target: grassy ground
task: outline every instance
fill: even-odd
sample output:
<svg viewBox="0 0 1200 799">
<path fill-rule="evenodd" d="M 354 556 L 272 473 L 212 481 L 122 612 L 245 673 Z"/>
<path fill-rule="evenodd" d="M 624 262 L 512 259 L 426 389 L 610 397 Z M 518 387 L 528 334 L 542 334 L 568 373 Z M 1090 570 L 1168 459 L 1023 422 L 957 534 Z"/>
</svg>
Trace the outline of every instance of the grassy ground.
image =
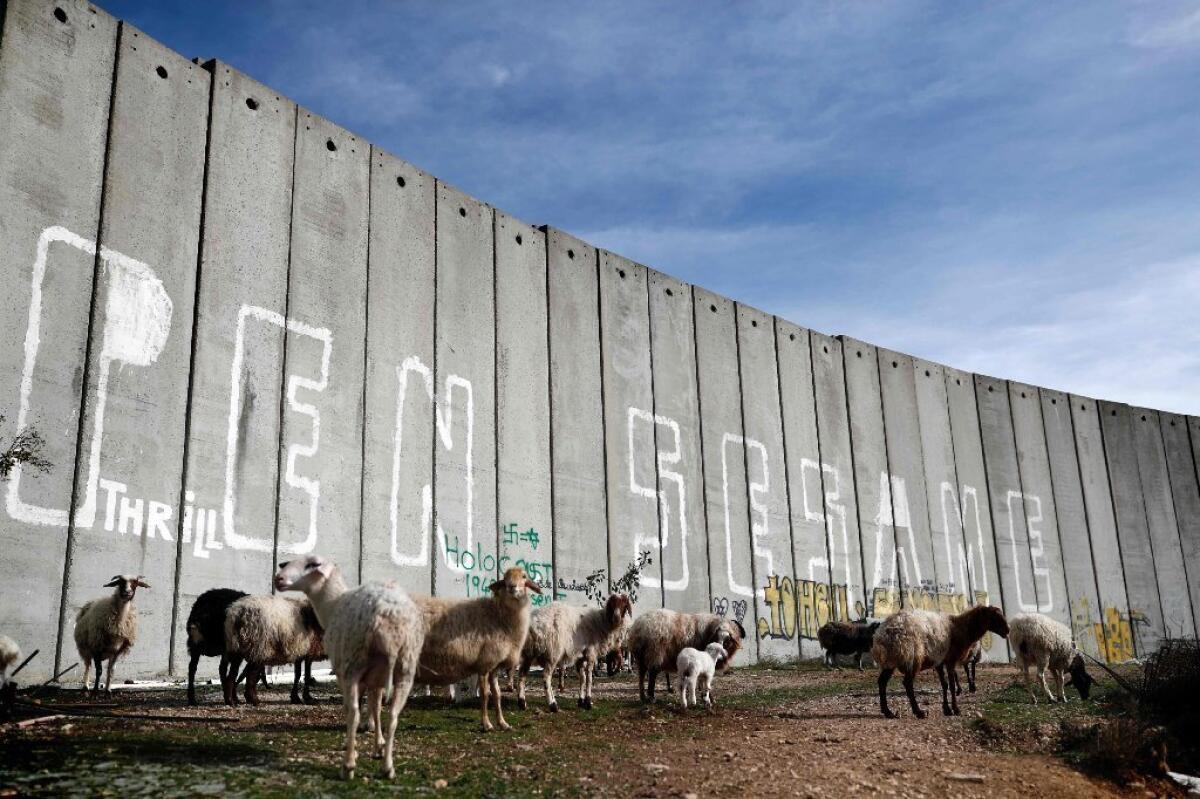
<svg viewBox="0 0 1200 799">
<path fill-rule="evenodd" d="M 636 703 L 636 684 L 628 678 L 597 681 L 597 704 L 591 712 L 575 708 L 571 683 L 560 697 L 561 713 L 548 713 L 539 685 L 530 691 L 530 710 L 520 712 L 505 699 L 512 732 L 481 734 L 477 709 L 469 704 L 451 707 L 444 697 L 413 698 L 398 726 L 395 781 L 377 779 L 378 765 L 360 736 L 359 777 L 351 783 L 337 779 L 343 735 L 340 706 L 330 688 L 319 692 L 319 706 L 290 706 L 285 691 L 272 689 L 261 709 L 225 709 L 209 689 L 199 709 L 188 708 L 180 691 L 117 692 L 108 711 L 170 717 L 173 721 L 73 718 L 20 729 L 0 728 L 0 796 L 258 796 L 265 797 L 410 795 L 467 796 L 655 796 L 780 794 L 841 796 L 869 783 L 880 793 L 902 795 L 942 791 L 963 795 L 1019 795 L 1027 790 L 1011 767 L 1011 758 L 1032 758 L 1025 772 L 1045 772 L 1055 793 L 1068 796 L 1121 791 L 1071 772 L 1053 753 L 1057 744 L 1041 740 L 1044 732 L 1068 719 L 1100 718 L 1113 711 L 1112 688 L 1101 682 L 1092 702 L 1033 706 L 1010 670 L 980 669 L 981 694 L 963 699 L 963 717 L 941 718 L 940 701 L 923 678 L 921 699 L 931 713 L 925 722 L 909 718 L 900 693 L 892 701 L 907 717 L 888 722 L 878 715 L 873 672 L 828 671 L 809 665 L 782 669 L 742 669 L 718 678 L 716 712 L 680 711 L 675 695 L 663 695 L 652 709 Z M 953 783 L 958 770 L 983 775 L 984 783 Z M 50 702 L 81 702 L 75 692 L 62 692 Z"/>
</svg>

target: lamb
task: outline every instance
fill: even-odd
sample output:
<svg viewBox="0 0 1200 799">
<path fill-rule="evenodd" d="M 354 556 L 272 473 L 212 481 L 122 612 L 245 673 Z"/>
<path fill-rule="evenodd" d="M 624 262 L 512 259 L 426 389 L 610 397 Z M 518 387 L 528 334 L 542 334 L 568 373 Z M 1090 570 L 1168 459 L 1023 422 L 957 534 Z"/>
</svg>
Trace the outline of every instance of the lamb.
<svg viewBox="0 0 1200 799">
<path fill-rule="evenodd" d="M 1083 657 L 1074 644 L 1070 628 L 1042 614 L 1027 613 L 1014 616 L 1010 621 L 1010 642 L 1018 664 L 1022 668 L 1026 685 L 1033 703 L 1038 703 L 1029 672 L 1030 665 L 1036 666 L 1044 688 L 1051 702 L 1068 701 L 1065 691 L 1065 684 L 1073 684 L 1084 701 L 1089 698 L 1093 678 L 1087 673 Z M 1059 699 L 1047 683 L 1046 678 L 1047 667 L 1057 686 Z M 1064 671 L 1072 676 L 1069 682 L 1064 683 Z"/>
<path fill-rule="evenodd" d="M 632 605 L 628 597 L 622 594 L 615 594 L 609 597 L 604 608 L 582 608 L 558 602 L 540 608 L 532 613 L 529 631 L 522 651 L 517 691 L 519 708 L 527 708 L 525 692 L 526 679 L 532 664 L 541 666 L 549 708 L 553 713 L 559 710 L 552 683 L 555 671 L 573 663 L 580 678 L 578 705 L 585 709 L 592 709 L 592 682 L 599 657 L 609 651 L 632 615 Z"/>
<path fill-rule="evenodd" d="M 217 588 L 206 591 L 198 596 L 192 606 L 186 623 L 187 637 L 187 649 L 189 656 L 188 679 L 188 703 L 193 706 L 197 704 L 195 693 L 195 675 L 200 657 L 220 657 L 219 670 L 222 686 L 225 685 L 228 662 L 226 655 L 225 626 L 226 613 L 230 605 L 248 594 L 242 591 L 224 588 Z"/>
<path fill-rule="evenodd" d="M 629 632 L 629 649 L 638 669 L 640 702 L 653 704 L 656 678 L 659 672 L 673 672 L 677 667 L 678 654 L 686 647 L 704 649 L 711 643 L 722 643 L 728 655 L 719 666 L 720 671 L 726 669 L 741 645 L 746 633 L 740 622 L 710 613 L 685 613 L 664 609 L 657 609 L 641 615 L 633 624 Z M 648 691 L 645 683 L 648 675 L 649 679 Z"/>
<path fill-rule="evenodd" d="M 115 588 L 112 595 L 86 602 L 78 611 L 74 630 L 74 638 L 78 653 L 85 664 L 83 687 L 87 690 L 90 670 L 94 662 L 96 674 L 93 692 L 99 691 L 103 660 L 109 661 L 104 693 L 110 694 L 113 668 L 117 659 L 127 654 L 137 641 L 138 613 L 132 602 L 138 588 L 151 588 L 140 575 L 116 575 L 102 587 Z"/>
<path fill-rule="evenodd" d="M 917 672 L 932 668 L 937 670 L 942 690 L 943 711 L 945 715 L 960 714 L 953 689 L 947 699 L 947 665 L 949 669 L 950 687 L 957 690 L 958 683 L 956 667 L 973 645 L 989 632 L 1007 637 L 1009 629 L 1002 611 L 997 607 L 980 605 L 955 616 L 933 611 L 904 609 L 883 621 L 874 636 L 871 654 L 881 669 L 878 684 L 881 711 L 885 717 L 895 718 L 886 701 L 887 684 L 895 670 L 900 669 L 913 714 L 920 719 L 926 715 L 917 703 L 913 687 Z"/>
<path fill-rule="evenodd" d="M 963 672 L 967 679 L 969 690 L 972 694 L 976 692 L 976 676 L 978 664 L 982 659 L 983 648 L 982 640 L 977 642 L 967 651 L 961 664 Z M 961 686 L 956 682 L 956 694 L 961 694 Z"/>
<path fill-rule="evenodd" d="M 685 647 L 678 656 L 676 663 L 680 681 L 680 704 L 685 710 L 688 706 L 688 695 L 690 690 L 692 706 L 697 706 L 697 684 L 703 684 L 705 706 L 711 709 L 714 703 L 711 697 L 711 689 L 717 668 L 728 656 L 723 644 L 714 642 L 701 651 L 691 647 Z"/>
<path fill-rule="evenodd" d="M 476 675 L 481 699 L 482 728 L 487 731 L 494 729 L 489 717 L 488 705 L 494 696 L 499 727 L 505 730 L 512 729 L 503 716 L 499 674 L 501 670 L 518 668 L 531 617 L 529 592 L 542 593 L 538 583 L 528 578 L 521 567 L 513 567 L 506 571 L 503 578 L 490 584 L 491 596 L 469 599 L 451 599 L 423 596 L 413 597 L 424 618 L 426 632 L 420 658 L 417 682 L 428 685 L 448 685 Z"/>
<path fill-rule="evenodd" d="M 394 741 L 399 715 L 406 703 L 417 675 L 418 663 L 426 633 L 423 616 L 413 599 L 391 582 L 370 582 L 348 590 L 340 569 L 332 561 L 315 555 L 279 564 L 274 586 L 280 591 L 299 590 L 305 593 L 326 632 L 325 638 L 332 666 L 342 691 L 347 737 L 342 777 L 353 780 L 357 760 L 356 737 L 359 719 L 359 695 L 365 688 L 377 754 L 382 747 L 383 759 L 382 775 L 389 780 L 394 777 Z M 389 722 L 386 740 L 382 732 L 381 713 L 384 693 L 390 688 L 388 708 Z"/>
<path fill-rule="evenodd" d="M 862 656 L 870 650 L 875 632 L 881 623 L 864 621 L 854 622 L 830 621 L 822 626 L 818 631 L 818 640 L 825 653 L 825 666 L 836 667 L 836 655 L 855 655 L 858 670 L 863 671 Z"/>
<path fill-rule="evenodd" d="M 255 706 L 259 705 L 258 684 L 267 665 L 282 665 L 307 660 L 322 660 L 326 657 L 323 641 L 323 630 L 308 599 L 267 595 L 250 595 L 234 601 L 226 612 L 224 637 L 229 667 L 222 684 L 226 704 L 237 705 L 236 687 L 239 667 L 244 659 L 247 665 L 244 675 L 246 701 Z M 300 669 L 297 668 L 291 696 L 292 703 L 312 703 L 309 685 L 305 681 L 302 698 L 300 688 Z"/>
</svg>

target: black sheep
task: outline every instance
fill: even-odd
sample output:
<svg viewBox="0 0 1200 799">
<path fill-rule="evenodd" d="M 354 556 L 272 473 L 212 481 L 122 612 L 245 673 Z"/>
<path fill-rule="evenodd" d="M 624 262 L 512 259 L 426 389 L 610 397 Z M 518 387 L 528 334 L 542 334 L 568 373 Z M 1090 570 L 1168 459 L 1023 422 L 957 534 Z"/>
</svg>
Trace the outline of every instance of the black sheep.
<svg viewBox="0 0 1200 799">
<path fill-rule="evenodd" d="M 230 605 L 248 594 L 234 589 L 219 588 L 208 590 L 197 597 L 191 609 L 186 623 L 187 637 L 187 648 L 190 659 L 188 670 L 188 704 L 197 705 L 194 686 L 199 657 L 220 657 L 219 672 L 224 685 L 228 666 L 225 642 L 225 622 L 226 612 Z"/>
<path fill-rule="evenodd" d="M 822 626 L 818 632 L 818 640 L 825 653 L 825 665 L 832 667 L 836 666 L 835 655 L 856 655 L 856 666 L 862 671 L 862 655 L 871 649 L 874 634 L 880 622 L 849 622 L 831 621 Z"/>
</svg>

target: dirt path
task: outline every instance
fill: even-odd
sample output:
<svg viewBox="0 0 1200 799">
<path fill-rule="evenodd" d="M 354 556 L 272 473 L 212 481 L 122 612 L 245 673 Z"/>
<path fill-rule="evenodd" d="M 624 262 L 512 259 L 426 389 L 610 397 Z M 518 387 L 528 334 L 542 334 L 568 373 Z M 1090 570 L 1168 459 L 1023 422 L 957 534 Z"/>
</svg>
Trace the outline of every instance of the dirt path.
<svg viewBox="0 0 1200 799">
<path fill-rule="evenodd" d="M 529 711 L 509 710 L 513 733 L 479 734 L 477 710 L 466 704 L 451 708 L 441 697 L 416 697 L 401 720 L 397 743 L 397 781 L 379 782 L 370 759 L 363 760 L 362 778 L 349 784 L 336 780 L 341 744 L 340 711 L 329 686 L 317 693 L 325 701 L 316 707 L 291 706 L 283 689 L 273 689 L 261 709 L 216 706 L 216 691 L 206 690 L 202 709 L 186 708 L 182 691 L 118 691 L 114 710 L 188 719 L 174 722 L 79 718 L 0 732 L 0 795 L 241 796 L 391 795 L 728 797 L 733 796 L 1141 796 L 1171 789 L 1161 784 L 1118 785 L 1081 774 L 1054 754 L 1058 720 L 1099 711 L 1092 706 L 1031 708 L 1011 669 L 980 669 L 980 693 L 964 697 L 962 717 L 943 718 L 932 676 L 918 681 L 928 719 L 911 718 L 898 683 L 893 706 L 903 715 L 892 721 L 879 715 L 872 672 L 805 670 L 740 670 L 718 678 L 716 712 L 679 711 L 676 695 L 660 694 L 659 704 L 647 709 L 636 703 L 636 686 L 628 677 L 597 681 L 597 708 L 589 713 L 575 708 L 569 683 L 560 714 L 548 713 L 539 686 L 532 689 Z M 61 692 L 57 702 L 80 702 L 75 692 Z"/>
</svg>

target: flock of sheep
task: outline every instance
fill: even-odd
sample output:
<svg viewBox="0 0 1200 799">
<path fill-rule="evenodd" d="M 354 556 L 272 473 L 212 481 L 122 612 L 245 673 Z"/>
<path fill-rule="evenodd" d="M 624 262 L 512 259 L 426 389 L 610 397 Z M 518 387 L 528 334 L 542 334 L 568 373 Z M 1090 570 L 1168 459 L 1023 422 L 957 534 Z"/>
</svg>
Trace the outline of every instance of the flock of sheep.
<svg viewBox="0 0 1200 799">
<path fill-rule="evenodd" d="M 197 598 L 187 619 L 188 701 L 195 705 L 195 674 L 200 657 L 221 657 L 219 670 L 225 703 L 238 704 L 237 685 L 243 678 L 245 701 L 258 705 L 257 688 L 267 666 L 295 664 L 292 702 L 310 702 L 311 662 L 328 658 L 340 686 L 345 711 L 346 745 L 341 774 L 351 779 L 356 769 L 361 700 L 366 702 L 365 724 L 383 761 L 382 776 L 394 777 L 393 750 L 397 720 L 414 686 L 450 686 L 473 677 L 477 681 L 483 730 L 493 730 L 489 709 L 494 705 L 497 726 L 508 730 L 501 702 L 500 672 L 516 678 L 518 707 L 527 708 L 525 682 L 532 666 L 541 667 L 549 709 L 558 712 L 552 676 L 573 665 L 579 676 L 579 707 L 592 708 L 592 678 L 602 657 L 618 668 L 626 652 L 637 669 L 640 701 L 653 702 L 658 674 L 679 673 L 681 704 L 713 706 L 711 690 L 716 673 L 727 668 L 747 634 L 739 622 L 713 614 L 653 609 L 632 621 L 632 606 L 627 596 L 614 593 L 601 608 L 582 608 L 557 602 L 532 611 L 529 593 L 542 590 L 521 568 L 512 568 L 490 586 L 490 596 L 472 599 L 448 599 L 406 593 L 393 583 L 376 581 L 349 588 L 337 564 L 316 555 L 281 563 L 273 581 L 277 592 L 300 591 L 306 596 L 248 595 L 231 589 L 211 589 Z M 958 668 L 963 666 L 971 692 L 983 637 L 989 632 L 1008 637 L 1034 703 L 1037 699 L 1028 669 L 1036 667 L 1050 701 L 1066 701 L 1065 684 L 1073 684 L 1085 700 L 1092 682 L 1067 627 L 1039 614 L 1020 614 L 1008 620 L 996 606 L 978 606 L 958 615 L 907 609 L 878 622 L 829 622 L 818 634 L 830 665 L 837 654 L 864 655 L 868 650 L 881 670 L 878 682 L 881 712 L 891 719 L 886 690 L 891 676 L 899 670 L 914 716 L 925 717 L 913 694 L 916 674 L 934 668 L 941 682 L 943 713 L 958 714 Z M 86 604 L 77 615 L 74 637 L 85 666 L 84 687 L 94 664 L 96 692 L 107 660 L 106 691 L 110 688 L 115 661 L 135 644 L 137 632 L 136 590 L 150 587 L 139 576 L 117 575 L 107 585 L 114 593 Z M 9 685 L 8 670 L 20 655 L 15 642 L 0 635 L 0 688 Z M 381 713 L 385 700 L 389 706 L 386 734 Z"/>
</svg>

